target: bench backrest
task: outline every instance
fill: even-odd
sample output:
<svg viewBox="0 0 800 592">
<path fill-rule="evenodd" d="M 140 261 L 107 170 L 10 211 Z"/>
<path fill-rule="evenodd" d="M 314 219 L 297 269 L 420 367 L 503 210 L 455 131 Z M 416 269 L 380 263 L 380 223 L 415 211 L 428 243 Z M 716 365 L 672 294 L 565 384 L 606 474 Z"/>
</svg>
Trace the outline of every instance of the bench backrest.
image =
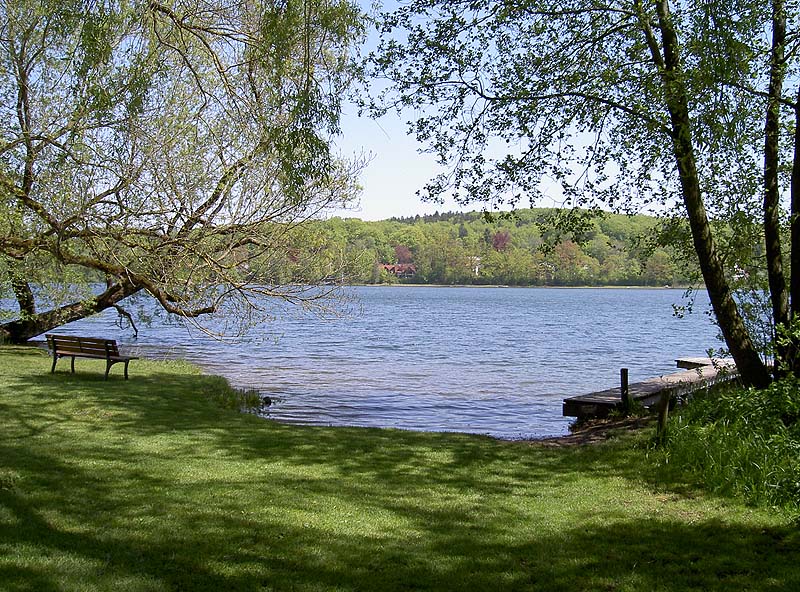
<svg viewBox="0 0 800 592">
<path fill-rule="evenodd" d="M 95 356 L 119 356 L 119 351 L 115 340 L 72 336 L 53 335 L 47 334 L 46 336 L 49 348 L 53 351 L 66 353 L 85 354 Z"/>
</svg>

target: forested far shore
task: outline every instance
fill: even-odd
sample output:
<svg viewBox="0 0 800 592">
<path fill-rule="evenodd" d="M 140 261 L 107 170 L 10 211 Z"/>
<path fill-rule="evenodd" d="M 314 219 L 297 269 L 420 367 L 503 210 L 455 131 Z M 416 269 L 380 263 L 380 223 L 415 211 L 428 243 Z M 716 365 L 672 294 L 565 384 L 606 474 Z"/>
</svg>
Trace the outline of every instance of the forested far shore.
<svg viewBox="0 0 800 592">
<path fill-rule="evenodd" d="M 693 269 L 680 263 L 673 250 L 659 246 L 655 239 L 659 222 L 656 218 L 642 215 L 630 216 L 606 213 L 586 219 L 579 230 L 560 233 L 553 218 L 563 211 L 548 209 L 526 209 L 503 215 L 487 215 L 483 212 L 447 213 L 374 221 L 338 217 L 310 223 L 287 255 L 286 273 L 298 262 L 314 261 L 329 268 L 331 280 L 368 284 L 395 283 L 459 285 L 569 286 L 678 286 L 691 284 Z"/>
</svg>

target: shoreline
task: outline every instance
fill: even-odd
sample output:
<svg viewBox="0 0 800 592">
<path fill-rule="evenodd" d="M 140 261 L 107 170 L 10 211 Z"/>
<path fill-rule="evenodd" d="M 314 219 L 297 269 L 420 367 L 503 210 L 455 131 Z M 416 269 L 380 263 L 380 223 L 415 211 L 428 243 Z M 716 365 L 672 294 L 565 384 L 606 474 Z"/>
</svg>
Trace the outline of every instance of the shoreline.
<svg viewBox="0 0 800 592">
<path fill-rule="evenodd" d="M 518 441 L 528 442 L 533 445 L 538 445 L 551 448 L 567 448 L 600 444 L 623 434 L 637 433 L 654 425 L 657 419 L 655 415 L 623 417 L 618 419 L 594 419 L 575 425 L 570 429 L 570 433 L 565 435 L 544 437 Z"/>
<path fill-rule="evenodd" d="M 652 286 L 630 285 L 621 286 L 619 285 L 584 285 L 568 286 L 546 285 L 515 285 L 493 284 L 435 284 L 413 283 L 396 283 L 362 284 L 358 283 L 356 284 L 344 284 L 340 286 L 344 288 L 351 287 L 384 287 L 389 288 L 402 287 L 425 288 L 474 288 L 533 289 L 581 290 L 587 289 L 632 290 L 681 290 L 686 291 L 690 289 L 694 291 L 705 290 L 705 286 L 697 288 L 690 286 Z"/>
<path fill-rule="evenodd" d="M 386 433 L 397 430 L 423 434 L 454 434 L 479 438 L 488 438 L 497 442 L 524 443 L 550 448 L 570 448 L 603 443 L 622 434 L 628 434 L 641 431 L 653 425 L 656 420 L 655 415 L 614 418 L 600 418 L 579 422 L 573 419 L 568 428 L 569 432 L 565 434 L 537 436 L 503 437 L 482 433 L 452 430 L 429 430 L 400 428 L 388 426 L 384 427 L 349 425 L 311 425 L 333 429 L 350 430 L 354 429 L 369 430 L 379 430 Z M 225 381 L 229 388 L 235 392 L 243 388 L 232 385 L 228 378 L 220 374 L 211 372 L 200 364 L 182 357 L 146 358 L 146 360 L 157 363 L 183 362 L 197 369 L 201 375 L 219 378 Z M 253 415 L 264 421 L 287 426 L 306 426 L 310 424 L 289 422 L 255 412 L 255 408 L 242 407 L 239 412 L 246 415 Z M 46 342 L 31 340 L 24 344 L 15 346 L 0 345 L 0 348 L 31 347 L 49 354 Z"/>
</svg>

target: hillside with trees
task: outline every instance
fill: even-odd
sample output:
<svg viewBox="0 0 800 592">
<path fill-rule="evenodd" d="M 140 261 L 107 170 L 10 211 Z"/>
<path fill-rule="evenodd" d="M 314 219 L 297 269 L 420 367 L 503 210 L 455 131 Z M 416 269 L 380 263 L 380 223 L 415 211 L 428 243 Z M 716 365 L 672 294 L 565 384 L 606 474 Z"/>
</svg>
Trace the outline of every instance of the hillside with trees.
<svg viewBox="0 0 800 592">
<path fill-rule="evenodd" d="M 559 211 L 550 209 L 525 209 L 502 215 L 487 215 L 481 212 L 438 214 L 373 222 L 352 218 L 335 218 L 311 224 L 294 251 L 288 252 L 284 272 L 289 279 L 296 261 L 314 261 L 332 270 L 344 270 L 345 276 L 330 279 L 352 283 L 395 283 L 542 286 L 674 286 L 690 284 L 691 279 L 669 250 L 654 245 L 651 239 L 658 222 L 655 218 L 605 213 L 588 221 L 582 230 L 560 236 L 552 221 Z M 413 269 L 413 273 L 394 274 L 389 266 L 397 266 L 404 270 Z M 314 251 L 315 257 L 307 257 L 309 249 Z"/>
</svg>

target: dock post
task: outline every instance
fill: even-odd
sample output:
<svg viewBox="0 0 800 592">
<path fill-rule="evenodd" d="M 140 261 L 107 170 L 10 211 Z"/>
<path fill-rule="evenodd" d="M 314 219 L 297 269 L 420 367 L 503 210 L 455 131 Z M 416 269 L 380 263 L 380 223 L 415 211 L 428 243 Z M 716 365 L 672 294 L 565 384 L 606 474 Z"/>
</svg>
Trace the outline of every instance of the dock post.
<svg viewBox="0 0 800 592">
<path fill-rule="evenodd" d="M 626 413 L 630 411 L 632 407 L 632 403 L 629 390 L 628 372 L 628 368 L 620 368 L 620 389 L 623 409 Z"/>
</svg>

